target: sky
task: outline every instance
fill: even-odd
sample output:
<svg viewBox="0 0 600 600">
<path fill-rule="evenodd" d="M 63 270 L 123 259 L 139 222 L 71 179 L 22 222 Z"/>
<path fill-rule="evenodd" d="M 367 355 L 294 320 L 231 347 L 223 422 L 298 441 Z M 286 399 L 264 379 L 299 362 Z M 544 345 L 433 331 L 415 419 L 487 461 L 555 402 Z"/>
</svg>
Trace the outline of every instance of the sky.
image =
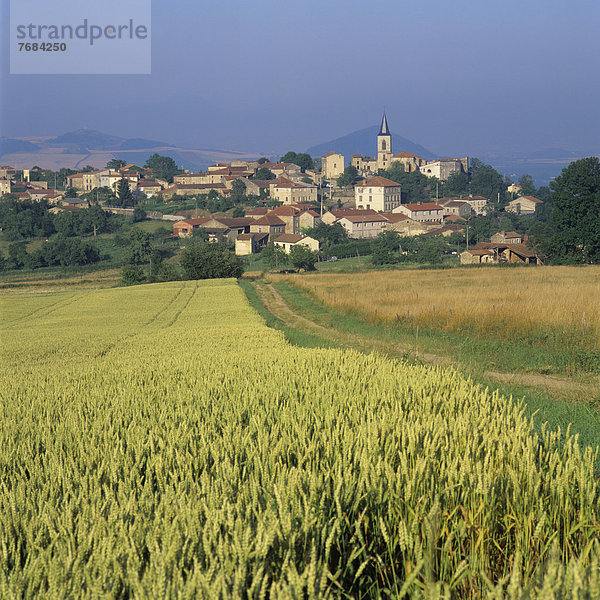
<svg viewBox="0 0 600 600">
<path fill-rule="evenodd" d="M 153 0 L 151 34 L 152 58 L 151 75 L 9 75 L 9 0 L 1 0 L 0 135 L 10 137 L 58 135 L 84 126 L 122 137 L 143 137 L 195 148 L 217 148 L 264 153 L 298 151 L 380 122 L 384 106 L 391 130 L 441 155 L 452 156 L 530 152 L 548 148 L 562 148 L 585 154 L 600 154 L 600 66 L 600 3 L 596 0 L 429 0 L 425 2 L 398 0 L 330 0 L 294 2 L 275 0 L 203 0 Z"/>
</svg>

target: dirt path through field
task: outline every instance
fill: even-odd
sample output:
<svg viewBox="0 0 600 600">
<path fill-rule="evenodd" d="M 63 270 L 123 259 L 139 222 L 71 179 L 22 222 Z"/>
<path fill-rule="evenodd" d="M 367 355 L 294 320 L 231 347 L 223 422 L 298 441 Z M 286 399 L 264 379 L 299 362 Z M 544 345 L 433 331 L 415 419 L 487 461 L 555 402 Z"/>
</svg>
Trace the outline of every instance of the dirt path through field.
<svg viewBox="0 0 600 600">
<path fill-rule="evenodd" d="M 380 351 L 397 357 L 401 355 L 411 354 L 426 363 L 444 366 L 452 365 L 460 369 L 461 365 L 450 357 L 420 352 L 415 352 L 415 348 L 409 348 L 370 337 L 347 333 L 331 327 L 326 327 L 294 311 L 272 284 L 255 281 L 254 285 L 263 304 L 268 311 L 288 326 L 321 337 L 341 346 L 350 347 L 365 352 L 374 351 Z M 502 373 L 494 371 L 485 371 L 484 376 L 506 383 L 512 383 L 535 388 L 542 388 L 556 396 L 564 397 L 566 393 L 589 398 L 598 395 L 600 388 L 600 379 L 594 383 L 583 383 L 567 378 L 534 374 Z"/>
</svg>

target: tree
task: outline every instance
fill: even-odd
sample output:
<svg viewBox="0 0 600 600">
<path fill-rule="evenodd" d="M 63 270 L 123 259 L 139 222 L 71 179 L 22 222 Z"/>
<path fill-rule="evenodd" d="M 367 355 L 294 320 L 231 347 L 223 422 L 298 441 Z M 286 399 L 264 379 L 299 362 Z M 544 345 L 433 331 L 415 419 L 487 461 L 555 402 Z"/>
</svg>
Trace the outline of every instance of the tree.
<svg viewBox="0 0 600 600">
<path fill-rule="evenodd" d="M 312 158 L 309 154 L 305 153 L 300 153 L 298 154 L 292 151 L 290 151 L 281 157 L 280 162 L 290 163 L 298 165 L 301 169 L 301 172 L 305 172 L 307 169 L 314 169 L 314 163 Z"/>
<path fill-rule="evenodd" d="M 380 233 L 377 237 L 375 241 L 371 259 L 374 265 L 392 264 L 398 262 L 399 258 L 397 253 L 401 246 L 401 238 L 398 233 L 392 230 L 388 230 Z"/>
<path fill-rule="evenodd" d="M 231 195 L 232 199 L 238 203 L 242 201 L 246 193 L 246 187 L 244 181 L 241 179 L 237 179 L 232 182 Z"/>
<path fill-rule="evenodd" d="M 145 211 L 140 207 L 135 207 L 134 210 L 133 215 L 133 219 L 134 223 L 142 221 L 146 219 L 147 217 L 146 211 Z"/>
<path fill-rule="evenodd" d="M 519 178 L 518 183 L 521 186 L 520 195 L 525 196 L 532 196 L 536 194 L 536 187 L 533 179 L 531 175 L 525 174 Z"/>
<path fill-rule="evenodd" d="M 138 228 L 132 228 L 128 242 L 129 242 L 123 253 L 124 262 L 132 264 L 146 264 L 149 260 L 152 251 L 150 234 Z"/>
<path fill-rule="evenodd" d="M 252 178 L 258 180 L 266 180 L 275 179 L 275 175 L 269 169 L 265 167 L 262 167 L 258 169 L 257 170 Z"/>
<path fill-rule="evenodd" d="M 346 230 L 340 223 L 336 223 L 329 225 L 323 222 L 319 222 L 314 228 L 308 228 L 303 231 L 305 234 L 319 241 L 321 248 L 326 248 L 347 242 L 349 238 Z"/>
<path fill-rule="evenodd" d="M 590 157 L 573 162 L 562 171 L 561 175 L 551 182 L 553 206 L 550 223 L 554 233 L 550 238 L 547 250 L 554 262 L 587 263 L 600 263 L 600 160 L 596 157 Z"/>
<path fill-rule="evenodd" d="M 425 263 L 438 264 L 442 262 L 442 254 L 448 250 L 448 243 L 440 236 L 428 236 L 423 242 L 420 250 L 418 254 L 418 258 L 419 262 Z"/>
<path fill-rule="evenodd" d="M 452 173 L 442 185 L 441 188 L 441 194 L 445 197 L 454 197 L 466 194 L 468 193 L 469 178 L 467 173 L 459 172 Z"/>
<path fill-rule="evenodd" d="M 146 280 L 145 274 L 141 267 L 137 265 L 128 264 L 124 265 L 122 269 L 121 280 L 124 285 L 136 285 L 142 283 Z"/>
<path fill-rule="evenodd" d="M 77 191 L 76 189 L 72 187 L 68 187 L 65 192 L 65 197 L 68 198 L 76 198 L 77 196 Z"/>
<path fill-rule="evenodd" d="M 277 270 L 285 268 L 288 264 L 289 260 L 289 256 L 282 247 L 271 242 L 261 251 L 261 258 L 266 261 L 271 270 Z"/>
<path fill-rule="evenodd" d="M 144 166 L 151 169 L 154 176 L 155 177 L 167 180 L 170 184 L 173 180 L 174 176 L 180 173 L 175 162 L 171 157 L 160 155 L 156 153 L 149 157 Z"/>
<path fill-rule="evenodd" d="M 117 188 L 117 193 L 118 205 L 122 207 L 132 207 L 134 204 L 134 199 L 127 179 L 121 178 L 118 183 Z"/>
<path fill-rule="evenodd" d="M 408 203 L 427 202 L 429 201 L 431 194 L 430 190 L 435 189 L 435 185 L 438 180 L 434 178 L 428 178 L 419 171 L 405 172 L 403 164 L 395 160 L 387 170 L 379 170 L 378 175 L 385 177 L 402 185 L 402 194 Z"/>
<path fill-rule="evenodd" d="M 309 271 L 315 270 L 315 265 L 318 260 L 318 253 L 313 251 L 308 247 L 300 244 L 296 244 L 291 247 L 289 254 L 289 261 L 294 268 L 298 271 L 302 269 Z"/>
<path fill-rule="evenodd" d="M 194 280 L 201 279 L 226 278 L 239 278 L 243 273 L 243 264 L 241 260 L 222 243 L 200 242 L 202 243 L 194 243 L 186 247 L 181 254 L 180 263 L 183 269 L 185 278 Z"/>
<path fill-rule="evenodd" d="M 106 167 L 107 169 L 118 170 L 119 170 L 127 164 L 124 160 L 120 159 L 113 158 L 107 162 Z"/>
<path fill-rule="evenodd" d="M 262 157 L 257 160 L 258 164 L 263 164 L 269 162 L 269 161 L 266 157 Z"/>
<path fill-rule="evenodd" d="M 470 173 L 471 177 L 482 167 L 486 164 L 484 162 L 479 159 L 475 157 L 471 159 L 470 164 Z"/>
<path fill-rule="evenodd" d="M 358 170 L 352 165 L 348 165 L 350 166 L 345 167 L 342 175 L 337 178 L 337 182 L 338 186 L 343 187 L 349 187 L 354 185 L 359 179 Z"/>
<path fill-rule="evenodd" d="M 504 204 L 506 189 L 507 187 L 502 176 L 490 165 L 482 164 L 473 174 L 469 187 L 470 194 L 480 195 L 497 203 L 498 194 L 500 197 L 500 205 Z"/>
<path fill-rule="evenodd" d="M 7 264 L 8 268 L 13 269 L 22 269 L 25 264 L 27 260 L 27 255 L 26 244 L 21 242 L 11 243 L 8 247 L 8 259 Z"/>
<path fill-rule="evenodd" d="M 208 242 L 209 239 L 209 235 L 205 227 L 198 227 L 194 229 L 192 231 L 192 238 L 195 242 L 196 241 Z"/>
</svg>

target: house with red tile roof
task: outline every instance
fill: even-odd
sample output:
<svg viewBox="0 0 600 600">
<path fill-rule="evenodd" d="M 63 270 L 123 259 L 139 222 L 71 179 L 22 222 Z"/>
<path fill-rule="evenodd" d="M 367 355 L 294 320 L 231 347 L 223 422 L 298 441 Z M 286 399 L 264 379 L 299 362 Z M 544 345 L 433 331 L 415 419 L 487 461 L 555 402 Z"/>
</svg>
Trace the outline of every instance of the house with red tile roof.
<svg viewBox="0 0 600 600">
<path fill-rule="evenodd" d="M 331 151 L 321 157 L 321 169 L 323 178 L 330 181 L 336 179 L 342 175 L 344 171 L 344 155 Z"/>
<path fill-rule="evenodd" d="M 337 221 L 346 229 L 349 237 L 354 238 L 373 238 L 383 231 L 387 229 L 389 222 L 385 216 L 375 212 L 375 214 L 346 214 Z"/>
<path fill-rule="evenodd" d="M 250 226 L 250 233 L 267 233 L 269 237 L 268 241 L 272 241 L 277 237 L 285 232 L 286 223 L 282 219 L 275 215 L 271 214 L 267 214 L 259 219 L 255 219 Z"/>
<path fill-rule="evenodd" d="M 180 237 L 186 237 L 191 235 L 195 229 L 202 227 L 212 219 L 209 217 L 204 217 L 202 218 L 198 218 L 186 219 L 178 221 L 173 224 L 173 235 Z"/>
<path fill-rule="evenodd" d="M 532 196 L 521 196 L 510 201 L 505 209 L 508 212 L 525 215 L 533 215 L 537 209 L 544 202 Z"/>
<path fill-rule="evenodd" d="M 317 189 L 316 185 L 299 182 L 295 182 L 282 177 L 277 182 L 270 186 L 270 194 L 273 199 L 288 205 L 300 203 L 316 203 L 318 198 L 317 193 Z"/>
<path fill-rule="evenodd" d="M 374 176 L 365 179 L 355 186 L 355 207 L 358 209 L 371 209 L 376 211 L 391 212 L 401 204 L 401 196 L 402 188 L 401 184 L 386 178 L 379 176 Z"/>
<path fill-rule="evenodd" d="M 441 223 L 443 221 L 444 213 L 444 208 L 438 204 L 432 203 L 423 203 L 419 204 L 413 203 L 399 205 L 393 212 L 402 212 L 414 221 L 425 222 L 431 222 L 436 221 Z"/>
<path fill-rule="evenodd" d="M 286 253 L 290 252 L 291 248 L 297 245 L 305 246 L 313 251 L 318 252 L 320 247 L 318 240 L 303 234 L 292 234 L 286 233 L 274 239 L 274 244 L 283 248 Z"/>
</svg>

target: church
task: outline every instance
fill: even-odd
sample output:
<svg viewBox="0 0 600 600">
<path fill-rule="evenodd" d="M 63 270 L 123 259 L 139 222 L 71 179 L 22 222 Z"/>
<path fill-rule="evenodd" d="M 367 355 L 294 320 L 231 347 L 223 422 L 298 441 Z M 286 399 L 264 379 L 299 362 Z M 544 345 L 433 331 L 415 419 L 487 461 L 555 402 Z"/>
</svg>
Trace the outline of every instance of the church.
<svg viewBox="0 0 600 600">
<path fill-rule="evenodd" d="M 430 162 L 419 156 L 409 152 L 393 153 L 392 146 L 392 137 L 384 111 L 379 132 L 377 136 L 377 158 L 364 157 L 360 154 L 352 154 L 351 163 L 358 171 L 363 176 L 376 173 L 381 169 L 388 169 L 393 162 L 399 162 L 403 165 L 406 172 L 419 171 L 429 177 L 435 176 L 442 180 L 447 179 L 453 172 L 468 172 L 468 157 L 457 159 L 442 159 Z"/>
</svg>

